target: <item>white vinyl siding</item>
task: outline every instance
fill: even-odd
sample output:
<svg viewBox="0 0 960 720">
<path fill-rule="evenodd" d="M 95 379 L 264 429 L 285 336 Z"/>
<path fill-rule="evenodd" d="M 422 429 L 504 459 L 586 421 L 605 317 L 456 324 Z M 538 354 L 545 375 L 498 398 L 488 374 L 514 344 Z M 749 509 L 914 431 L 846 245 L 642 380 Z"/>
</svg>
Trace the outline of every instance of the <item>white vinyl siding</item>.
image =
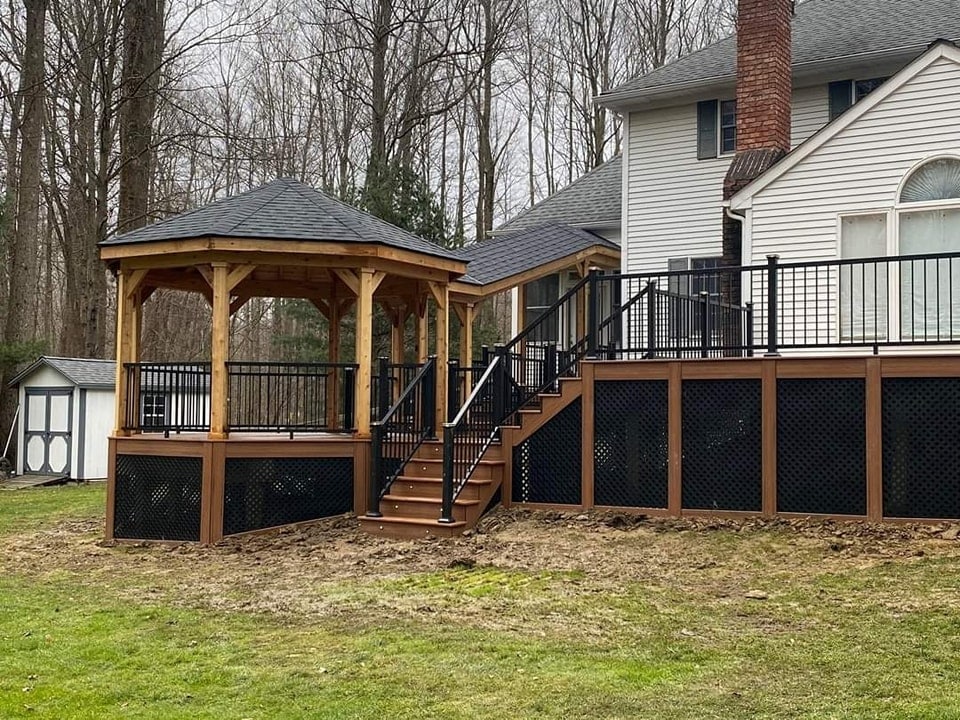
<svg viewBox="0 0 960 720">
<path fill-rule="evenodd" d="M 721 255 L 723 182 L 731 160 L 730 156 L 701 160 L 697 160 L 697 106 L 695 102 L 683 106 L 631 113 L 628 126 L 629 138 L 625 145 L 627 182 L 625 196 L 623 266 L 626 272 L 664 271 L 669 257 L 708 257 Z M 817 131 L 828 121 L 827 84 L 814 87 L 797 89 L 794 94 L 792 142 L 796 145 Z"/>
<path fill-rule="evenodd" d="M 896 201 L 899 186 L 911 169 L 925 158 L 939 154 L 960 152 L 960 67 L 945 57 L 934 63 L 789 171 L 752 198 L 752 263 L 763 262 L 766 254 L 777 253 L 782 261 L 836 259 L 838 218 L 840 214 L 892 209 Z"/>
<path fill-rule="evenodd" d="M 110 390 L 88 389 L 86 396 L 86 423 L 84 431 L 83 480 L 107 478 L 108 438 L 113 430 L 115 406 L 114 392 Z"/>
<path fill-rule="evenodd" d="M 842 216 L 859 213 L 888 213 L 888 253 L 897 254 L 897 194 L 906 175 L 924 159 L 939 155 L 960 153 L 960 65 L 948 58 L 939 58 L 798 163 L 752 197 L 749 263 L 762 264 L 768 254 L 779 254 L 781 262 L 834 260 L 839 257 L 839 236 Z M 822 339 L 837 338 L 839 313 L 833 311 L 812 319 L 824 332 Z M 835 268 L 826 283 L 821 283 L 819 291 L 836 299 L 840 289 Z"/>
</svg>

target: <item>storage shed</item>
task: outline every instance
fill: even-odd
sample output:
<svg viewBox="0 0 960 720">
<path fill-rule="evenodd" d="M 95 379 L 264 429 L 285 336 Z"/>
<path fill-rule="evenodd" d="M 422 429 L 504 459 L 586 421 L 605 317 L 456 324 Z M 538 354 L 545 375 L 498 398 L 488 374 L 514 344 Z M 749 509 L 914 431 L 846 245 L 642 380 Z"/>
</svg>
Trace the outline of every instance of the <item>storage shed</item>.
<svg viewBox="0 0 960 720">
<path fill-rule="evenodd" d="M 103 479 L 107 477 L 108 437 L 113 429 L 114 416 L 115 362 L 103 360 L 49 357 L 42 356 L 14 378 L 9 385 L 17 388 L 19 405 L 16 474 L 62 475 L 75 480 Z"/>
</svg>

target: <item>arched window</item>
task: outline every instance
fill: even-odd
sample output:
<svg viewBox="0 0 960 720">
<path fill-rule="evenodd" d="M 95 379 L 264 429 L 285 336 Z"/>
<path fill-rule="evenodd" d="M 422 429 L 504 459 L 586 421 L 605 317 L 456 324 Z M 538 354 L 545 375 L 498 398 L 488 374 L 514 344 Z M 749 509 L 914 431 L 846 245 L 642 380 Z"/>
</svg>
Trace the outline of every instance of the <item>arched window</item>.
<svg viewBox="0 0 960 720">
<path fill-rule="evenodd" d="M 960 158 L 940 157 L 925 163 L 912 172 L 903 185 L 900 196 L 898 247 L 900 256 L 936 255 L 940 257 L 903 261 L 899 264 L 901 317 L 900 331 L 903 338 L 954 339 L 960 336 L 960 256 L 943 256 L 960 252 Z"/>
<path fill-rule="evenodd" d="M 900 198 L 900 203 L 929 202 L 956 199 L 960 199 L 960 159 L 949 157 L 935 159 L 926 163 L 915 170 L 903 185 Z"/>
</svg>

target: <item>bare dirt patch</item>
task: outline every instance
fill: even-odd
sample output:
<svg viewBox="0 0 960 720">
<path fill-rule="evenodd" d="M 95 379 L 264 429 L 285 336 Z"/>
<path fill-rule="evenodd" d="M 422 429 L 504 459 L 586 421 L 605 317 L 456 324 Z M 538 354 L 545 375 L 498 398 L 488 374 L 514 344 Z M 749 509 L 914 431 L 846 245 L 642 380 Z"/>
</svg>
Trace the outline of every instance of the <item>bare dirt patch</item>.
<svg viewBox="0 0 960 720">
<path fill-rule="evenodd" d="M 71 575 L 139 601 L 160 600 L 220 610 L 265 612 L 275 616 L 350 617 L 353 622 L 392 616 L 434 617 L 441 623 L 450 612 L 475 619 L 478 624 L 514 622 L 528 612 L 560 624 L 569 622 L 567 598 L 593 596 L 612 602 L 639 587 L 655 611 L 669 612 L 674 598 L 696 596 L 709 603 L 776 602 L 780 585 L 810 585 L 825 574 L 857 572 L 892 563 L 899 566 L 932 557 L 959 557 L 960 544 L 951 525 L 878 525 L 816 521 L 681 519 L 657 519 L 610 513 L 555 513 L 500 509 L 488 515 L 474 531 L 453 540 L 387 541 L 361 533 L 354 518 L 338 518 L 303 527 L 229 539 L 214 548 L 193 545 L 111 544 L 102 541 L 102 523 L 94 520 L 66 520 L 41 531 L 7 537 L 0 565 L 3 570 L 37 576 Z M 895 609 L 908 602 L 955 602 L 955 594 L 909 600 L 890 589 L 890 596 L 880 600 Z M 583 633 L 599 632 L 605 620 L 601 614 L 583 627 Z M 537 591 L 510 593 L 513 586 L 529 588 L 532 582 Z M 838 598 L 836 602 L 858 602 L 857 598 Z M 509 605 L 511 613 L 497 613 Z"/>
</svg>

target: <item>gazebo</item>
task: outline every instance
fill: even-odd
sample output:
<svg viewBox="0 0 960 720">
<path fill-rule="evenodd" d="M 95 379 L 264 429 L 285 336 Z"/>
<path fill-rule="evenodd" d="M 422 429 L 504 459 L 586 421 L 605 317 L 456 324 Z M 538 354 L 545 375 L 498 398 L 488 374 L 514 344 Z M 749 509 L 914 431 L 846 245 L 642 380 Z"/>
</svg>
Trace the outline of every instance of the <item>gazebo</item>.
<svg viewBox="0 0 960 720">
<path fill-rule="evenodd" d="M 116 421 L 109 457 L 108 537 L 215 541 L 228 532 L 309 519 L 279 508 L 268 498 L 246 499 L 235 510 L 244 517 L 233 518 L 223 502 L 244 494 L 243 480 L 272 475 L 287 494 L 326 492 L 332 508 L 363 512 L 373 404 L 376 400 L 372 338 L 375 302 L 383 307 L 392 323 L 392 359 L 398 382 L 403 375 L 403 328 L 411 313 L 417 319 L 417 360 L 426 362 L 429 302 L 435 309 L 435 366 L 447 367 L 451 282 L 466 272 L 466 259 L 292 180 L 280 179 L 259 188 L 102 242 L 99 252 L 118 279 Z M 301 298 L 311 301 L 329 321 L 328 357 L 313 363 L 230 363 L 229 317 L 253 297 Z M 211 355 L 208 363 L 142 363 L 140 356 L 141 313 L 144 301 L 159 287 L 202 293 L 211 307 Z M 339 363 L 342 318 L 355 313 L 355 362 Z M 446 419 L 446 373 L 434 372 L 436 428 Z M 316 477 L 339 477 L 337 491 L 322 489 L 337 483 L 316 482 Z M 306 476 L 315 479 L 310 488 L 302 487 Z M 399 383 L 385 396 L 395 398 Z"/>
</svg>

